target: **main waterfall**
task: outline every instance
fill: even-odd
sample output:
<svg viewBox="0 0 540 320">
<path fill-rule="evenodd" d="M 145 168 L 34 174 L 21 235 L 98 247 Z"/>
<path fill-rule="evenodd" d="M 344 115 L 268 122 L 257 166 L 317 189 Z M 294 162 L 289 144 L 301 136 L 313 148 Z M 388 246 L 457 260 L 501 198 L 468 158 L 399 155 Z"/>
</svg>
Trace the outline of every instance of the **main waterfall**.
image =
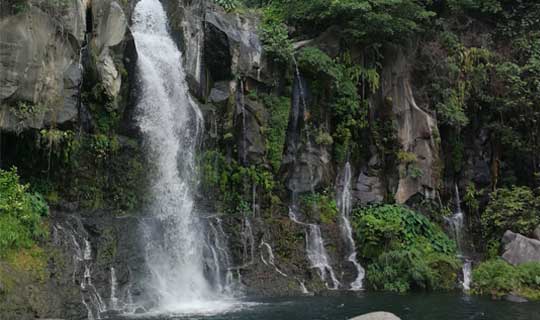
<svg viewBox="0 0 540 320">
<path fill-rule="evenodd" d="M 145 288 L 147 297 L 155 301 L 150 305 L 151 311 L 179 313 L 204 313 L 220 311 L 227 307 L 224 285 L 215 282 L 226 277 L 218 273 L 228 269 L 228 264 L 222 268 L 209 268 L 208 264 L 223 263 L 205 255 L 211 245 L 205 235 L 205 225 L 194 207 L 193 191 L 196 180 L 195 155 L 202 129 L 202 114 L 189 95 L 182 62 L 182 55 L 168 33 L 166 13 L 159 0 L 141 0 L 136 6 L 133 17 L 133 32 L 138 54 L 138 73 L 140 81 L 141 96 L 137 108 L 138 123 L 143 134 L 150 162 L 154 164 L 156 170 L 152 172 L 151 195 L 149 210 L 151 215 L 142 222 L 147 267 L 151 274 Z"/>
</svg>

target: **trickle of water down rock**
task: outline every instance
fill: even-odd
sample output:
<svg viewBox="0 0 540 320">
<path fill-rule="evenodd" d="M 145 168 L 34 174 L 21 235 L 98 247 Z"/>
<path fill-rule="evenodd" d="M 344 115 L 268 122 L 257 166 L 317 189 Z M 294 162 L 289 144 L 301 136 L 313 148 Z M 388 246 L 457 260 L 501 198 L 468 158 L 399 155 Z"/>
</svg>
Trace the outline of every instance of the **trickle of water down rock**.
<svg viewBox="0 0 540 320">
<path fill-rule="evenodd" d="M 365 275 L 365 271 L 364 269 L 357 260 L 357 256 L 356 247 L 353 236 L 353 233 L 349 218 L 352 209 L 351 188 L 351 183 L 352 175 L 350 163 L 347 162 L 344 169 L 342 180 L 343 187 L 340 193 L 340 197 L 338 199 L 338 206 L 340 213 L 341 222 L 340 227 L 348 249 L 347 261 L 351 263 L 355 266 L 357 273 L 357 277 L 350 285 L 350 289 L 354 291 L 361 290 L 363 289 L 363 280 Z"/>
<path fill-rule="evenodd" d="M 229 306 L 223 301 L 228 299 L 226 283 L 217 283 L 215 279 L 225 282 L 226 275 L 215 273 L 226 272 L 227 268 L 207 267 L 205 263 L 205 252 L 209 244 L 204 232 L 205 226 L 194 205 L 193 186 L 196 180 L 195 155 L 202 129 L 202 114 L 189 95 L 182 60 L 182 55 L 168 33 L 166 14 L 159 0 L 141 0 L 136 6 L 133 17 L 133 32 L 138 54 L 138 72 L 140 83 L 141 97 L 137 107 L 138 123 L 143 134 L 150 162 L 155 165 L 154 179 L 151 184 L 151 204 L 148 209 L 152 214 L 141 223 L 147 266 L 151 274 L 145 286 L 148 296 L 156 299 L 151 307 L 152 312 L 178 313 L 180 314 L 217 312 Z"/>
<path fill-rule="evenodd" d="M 465 249 L 465 235 L 464 218 L 464 214 L 461 207 L 461 201 L 459 193 L 459 189 L 457 185 L 455 185 L 455 204 L 456 208 L 454 214 L 446 219 L 452 233 L 452 235 L 455 240 L 457 244 L 458 252 L 458 257 L 462 260 L 463 264 L 462 269 L 462 275 L 463 279 L 461 283 L 463 290 L 468 291 L 470 290 L 470 286 L 472 279 L 472 262 L 466 255 L 464 251 Z"/>
</svg>

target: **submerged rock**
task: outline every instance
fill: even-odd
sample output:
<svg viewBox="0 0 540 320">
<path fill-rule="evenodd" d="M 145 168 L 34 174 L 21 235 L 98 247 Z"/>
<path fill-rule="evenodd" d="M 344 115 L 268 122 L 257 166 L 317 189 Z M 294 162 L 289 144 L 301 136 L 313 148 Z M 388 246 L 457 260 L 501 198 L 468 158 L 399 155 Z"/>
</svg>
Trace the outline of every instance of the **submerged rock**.
<svg viewBox="0 0 540 320">
<path fill-rule="evenodd" d="M 508 294 L 503 297 L 504 300 L 511 302 L 520 303 L 524 303 L 529 301 L 527 299 L 517 295 L 512 294 Z"/>
<path fill-rule="evenodd" d="M 393 314 L 388 312 L 374 312 L 372 313 L 371 313 L 359 316 L 349 319 L 350 320 L 400 320 L 400 318 Z"/>
<path fill-rule="evenodd" d="M 516 265 L 522 264 L 528 262 L 534 262 L 532 261 L 540 262 L 540 240 L 528 238 L 520 234 L 507 230 L 504 235 L 502 241 L 504 245 L 504 252 L 502 256 L 503 259 L 511 264 Z"/>
</svg>

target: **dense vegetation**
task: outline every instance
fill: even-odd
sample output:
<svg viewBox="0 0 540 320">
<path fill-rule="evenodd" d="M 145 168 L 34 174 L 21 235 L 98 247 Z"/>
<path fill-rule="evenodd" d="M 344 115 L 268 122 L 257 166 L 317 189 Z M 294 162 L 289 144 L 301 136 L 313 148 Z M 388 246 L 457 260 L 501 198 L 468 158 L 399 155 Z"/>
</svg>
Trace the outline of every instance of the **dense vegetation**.
<svg viewBox="0 0 540 320">
<path fill-rule="evenodd" d="M 443 233 L 442 224 L 453 208 L 454 184 L 462 193 L 472 250 L 487 261 L 475 267 L 473 293 L 500 296 L 512 293 L 540 300 L 540 268 L 537 262 L 514 267 L 499 259 L 501 237 L 507 229 L 529 236 L 540 223 L 540 3 L 527 0 L 213 0 L 228 12 L 252 10 L 262 17 L 258 32 L 276 84 L 246 89 L 247 74 L 230 75 L 245 92 L 239 92 L 248 103 L 260 103 L 268 113 L 268 120 L 257 114 L 264 151 L 257 161 L 246 160 L 240 153 L 240 124 L 235 97 L 217 107 L 216 135 L 208 138 L 198 160 L 201 176 L 199 197 L 211 203 L 212 208 L 233 220 L 237 239 L 245 217 L 258 216 L 270 230 L 280 230 L 275 248 L 277 256 L 297 268 L 292 252 L 295 245 L 302 246 L 304 235 L 288 220 L 286 203 L 297 201 L 303 219 L 334 231 L 339 223 L 335 176 L 327 177 L 320 185 L 293 198 L 285 184 L 287 135 L 294 87 L 301 72 L 309 105 L 301 118 L 304 132 L 299 141 L 322 153 L 333 176 L 347 161 L 381 178 L 385 204 L 370 206 L 357 204 L 351 216 L 360 260 L 366 268 L 366 282 L 370 289 L 403 292 L 414 290 L 452 290 L 456 287 L 460 265 L 455 242 Z M 48 213 L 47 201 L 52 208 L 106 209 L 120 215 L 134 212 L 144 204 L 146 176 L 151 174 L 151 165 L 143 160 L 143 145 L 124 123 L 128 86 L 123 81 L 122 96 L 110 98 L 97 73 L 98 51 L 90 45 L 80 98 L 90 122 L 60 127 L 53 123 L 45 129 L 2 133 L 2 143 L 16 147 L 2 155 L 2 168 L 18 167 L 9 171 L 0 170 L 0 255 L 22 249 L 32 251 L 45 234 L 42 218 Z M 416 182 L 426 174 L 418 167 L 419 157 L 399 144 L 396 136 L 395 101 L 381 96 L 384 65 L 394 51 L 404 55 L 411 66 L 416 104 L 437 119 L 438 136 L 432 137 L 444 157 L 435 172 L 442 177 L 436 199 L 413 199 L 405 205 L 393 204 L 396 180 L 407 176 Z M 45 10 L 67 9 L 68 1 L 9 0 L 0 4 L 1 13 L 24 13 L 32 2 Z M 21 122 L 50 107 L 19 101 L 10 106 Z M 129 78 L 123 62 L 115 61 L 122 80 Z"/>
<path fill-rule="evenodd" d="M 305 117 L 307 134 L 316 144 L 332 150 L 333 159 L 338 164 L 346 160 L 366 164 L 373 145 L 382 165 L 382 174 L 391 175 L 398 164 L 404 164 L 399 175 L 418 179 L 424 174 L 418 167 L 416 154 L 401 150 L 396 140 L 392 120 L 385 111 L 373 115 L 372 99 L 379 88 L 384 59 L 388 52 L 397 48 L 409 55 L 414 67 L 415 98 L 420 105 L 437 116 L 440 135 L 439 140 L 444 158 L 440 168 L 443 180 L 460 183 L 472 242 L 475 250 L 490 258 L 499 255 L 501 235 L 508 229 L 529 236 L 539 223 L 540 151 L 540 27 L 540 5 L 535 1 L 488 0 L 484 1 L 456 0 L 425 1 L 417 0 L 345 0 L 329 1 L 246 0 L 242 1 L 216 1 L 230 11 L 252 8 L 261 12 L 262 22 L 259 32 L 266 52 L 275 64 L 293 71 L 296 63 L 310 90 L 309 115 Z M 356 209 L 355 221 L 361 257 L 368 263 L 367 277 L 370 287 L 403 292 L 413 288 L 447 289 L 453 286 L 459 262 L 455 258 L 455 248 L 434 223 L 443 223 L 441 216 L 449 213 L 453 204 L 423 202 L 413 205 L 432 219 L 393 205 Z M 535 281 L 508 274 L 504 289 L 499 289 L 489 266 L 503 263 L 489 261 L 479 266 L 475 276 L 479 282 L 474 291 L 478 293 L 519 291 Z M 323 188 L 313 195 L 306 196 L 306 206 L 326 214 L 313 216 L 319 222 L 332 223 L 332 196 L 325 200 L 329 205 L 318 204 L 327 190 Z M 478 148 L 485 148 L 486 166 L 481 174 L 478 167 L 471 166 Z M 321 50 L 316 43 L 327 32 L 340 46 Z M 315 39 L 299 50 L 294 50 L 293 42 Z M 441 189 L 444 199 L 453 200 L 453 188 Z M 532 269 L 531 274 L 539 275 L 532 265 L 504 270 Z M 279 160 L 273 156 L 272 168 L 278 168 Z M 385 200 L 392 202 L 390 189 Z M 392 101 L 387 100 L 388 111 L 392 109 Z"/>
<path fill-rule="evenodd" d="M 525 297 L 529 299 L 536 300 L 540 300 L 540 263 L 536 262 L 530 262 L 517 266 L 513 266 L 501 259 L 495 259 L 486 261 L 479 265 L 474 271 L 473 293 L 490 295 L 496 298 L 500 298 L 504 295 L 513 294 Z"/>
<path fill-rule="evenodd" d="M 374 289 L 404 292 L 412 289 L 445 290 L 453 289 L 456 285 L 457 273 L 459 263 L 456 257 L 456 245 L 443 232 L 440 228 L 431 222 L 424 216 L 401 206 L 391 205 L 381 205 L 383 206 L 370 207 L 359 209 L 354 212 L 354 225 L 357 232 L 358 243 L 361 256 L 368 262 L 367 277 L 368 284 Z"/>
<path fill-rule="evenodd" d="M 46 229 L 43 224 L 42 218 L 48 215 L 48 207 L 40 194 L 28 192 L 29 185 L 20 184 L 16 169 L 8 171 L 0 170 L 0 258 L 15 250 L 32 247 L 36 242 L 46 236 Z"/>
</svg>

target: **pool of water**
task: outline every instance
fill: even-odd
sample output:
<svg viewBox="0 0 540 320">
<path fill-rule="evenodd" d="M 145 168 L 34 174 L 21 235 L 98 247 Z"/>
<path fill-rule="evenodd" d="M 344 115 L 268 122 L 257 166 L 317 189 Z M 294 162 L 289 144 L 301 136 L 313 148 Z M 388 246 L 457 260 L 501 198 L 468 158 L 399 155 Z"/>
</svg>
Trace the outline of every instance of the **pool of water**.
<svg viewBox="0 0 540 320">
<path fill-rule="evenodd" d="M 344 320 L 359 315 L 376 311 L 386 311 L 394 313 L 404 320 L 532 320 L 540 320 L 540 303 L 514 303 L 503 301 L 493 301 L 488 298 L 455 294 L 440 294 L 436 293 L 424 294 L 412 294 L 402 295 L 383 293 L 362 293 L 334 296 L 300 297 L 263 299 L 240 302 L 225 313 L 212 315 L 139 315 L 129 317 L 144 320 L 171 320 L 175 319 L 212 320 L 324 320 Z M 127 319 L 125 317 L 116 319 Z"/>
</svg>

